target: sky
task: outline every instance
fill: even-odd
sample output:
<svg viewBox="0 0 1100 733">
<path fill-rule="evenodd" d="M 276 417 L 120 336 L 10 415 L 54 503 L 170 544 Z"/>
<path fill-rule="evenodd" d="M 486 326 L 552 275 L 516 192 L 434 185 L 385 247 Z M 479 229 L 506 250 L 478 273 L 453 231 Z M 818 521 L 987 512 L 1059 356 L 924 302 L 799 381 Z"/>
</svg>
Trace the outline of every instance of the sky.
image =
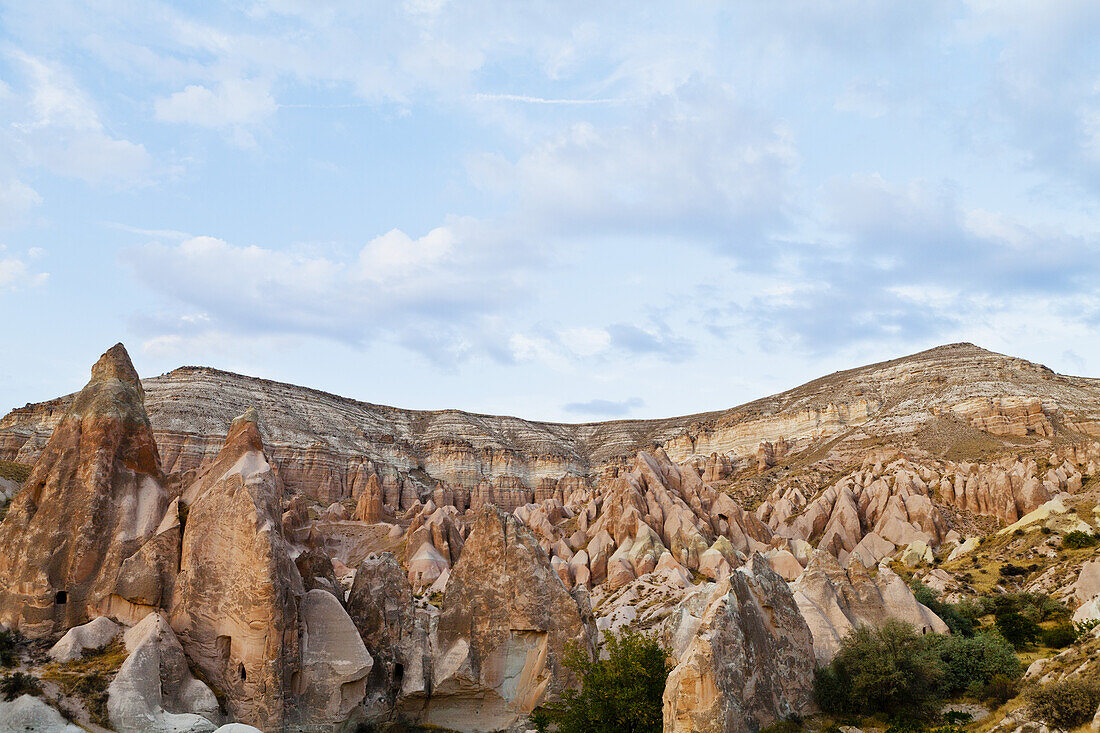
<svg viewBox="0 0 1100 733">
<path fill-rule="evenodd" d="M 0 1 L 0 411 L 78 390 L 99 353 L 122 340 L 143 377 L 188 365 L 205 365 L 407 408 L 449 408 L 571 422 L 684 414 L 733 406 L 831 372 L 963 340 L 1067 373 L 1100 377 L 1100 4 L 1086 0 L 897 3 L 856 0 L 701 2 L 569 2 L 243 0 L 221 3 Z"/>
</svg>

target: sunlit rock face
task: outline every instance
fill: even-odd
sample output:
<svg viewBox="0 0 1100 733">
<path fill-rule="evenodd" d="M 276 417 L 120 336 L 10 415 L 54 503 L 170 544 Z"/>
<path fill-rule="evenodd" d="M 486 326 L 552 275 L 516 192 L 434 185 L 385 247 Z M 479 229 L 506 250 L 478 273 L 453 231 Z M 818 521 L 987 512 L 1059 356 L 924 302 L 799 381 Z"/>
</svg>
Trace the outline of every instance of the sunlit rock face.
<svg viewBox="0 0 1100 733">
<path fill-rule="evenodd" d="M 255 412 L 248 412 L 234 421 L 224 448 L 208 470 L 183 492 L 189 501 L 183 535 L 180 568 L 169 620 L 187 653 L 217 689 L 224 693 L 232 718 L 261 728 L 277 730 L 301 716 L 296 707 L 296 683 L 300 686 L 301 653 L 298 605 L 305 588 L 281 531 L 281 486 L 264 454 Z"/>
<path fill-rule="evenodd" d="M 54 636 L 99 615 L 98 611 L 109 604 L 126 562 L 157 534 L 169 504 L 151 426 L 143 405 L 144 390 L 122 344 L 107 351 L 93 367 L 90 382 L 73 398 L 0 526 L 0 621 L 34 637 Z M 142 600 L 153 606 L 163 600 L 162 579 L 153 567 Z"/>
<path fill-rule="evenodd" d="M 420 724 L 466 731 L 493 731 L 509 729 L 522 720 L 543 700 L 557 696 L 575 679 L 562 662 L 567 643 L 592 651 L 596 634 L 584 592 L 575 595 L 566 590 L 534 536 L 513 517 L 489 506 L 478 512 L 459 561 L 455 566 L 446 585 L 434 646 L 430 691 L 417 718 Z"/>
<path fill-rule="evenodd" d="M 785 581 L 772 570 L 762 556 L 755 554 L 748 565 L 715 585 L 705 584 L 683 601 L 665 624 L 665 634 L 677 662 L 665 685 L 663 718 L 665 733 L 751 733 L 779 719 L 811 711 L 814 667 L 811 634 Z"/>
</svg>

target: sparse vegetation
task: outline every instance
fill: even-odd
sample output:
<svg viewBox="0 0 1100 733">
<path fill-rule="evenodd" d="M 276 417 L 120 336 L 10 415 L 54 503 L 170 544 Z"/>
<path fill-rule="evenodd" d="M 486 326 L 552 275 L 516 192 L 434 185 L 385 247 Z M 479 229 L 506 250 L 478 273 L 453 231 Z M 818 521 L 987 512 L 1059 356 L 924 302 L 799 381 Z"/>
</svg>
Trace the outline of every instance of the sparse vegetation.
<svg viewBox="0 0 1100 733">
<path fill-rule="evenodd" d="M 662 728 L 662 696 L 667 676 L 671 669 L 668 652 L 653 638 L 632 630 L 626 630 L 618 634 L 609 632 L 605 635 L 607 658 L 591 660 L 585 650 L 572 646 L 566 654 L 565 663 L 580 678 L 581 690 L 566 690 L 560 701 L 540 707 L 530 718 L 531 725 L 541 733 L 552 730 L 562 733 L 658 733 Z"/>
<path fill-rule="evenodd" d="M 1028 692 L 1027 697 L 1031 714 L 1054 727 L 1069 730 L 1091 720 L 1100 703 L 1100 682 L 1092 680 L 1072 679 L 1043 685 Z"/>
<path fill-rule="evenodd" d="M 104 727 L 110 727 L 107 709 L 108 687 L 111 680 L 126 659 L 127 653 L 122 641 L 117 640 L 101 650 L 87 651 L 81 659 L 66 663 L 49 665 L 42 674 L 42 678 L 58 685 L 65 694 L 79 698 L 89 713 L 91 722 Z"/>
<path fill-rule="evenodd" d="M 1100 538 L 1095 534 L 1090 534 L 1079 530 L 1075 530 L 1066 534 L 1062 540 L 1062 547 L 1068 549 L 1079 549 L 1088 548 L 1100 544 Z"/>
<path fill-rule="evenodd" d="M 0 632 L 0 666 L 5 667 L 12 667 L 18 663 L 18 651 L 23 639 L 16 630 L 4 630 Z"/>
<path fill-rule="evenodd" d="M 31 466 L 26 465 L 6 460 L 0 460 L 0 478 L 6 479 L 14 482 L 18 484 L 24 483 L 29 476 L 31 471 Z"/>
<path fill-rule="evenodd" d="M 10 701 L 25 694 L 36 695 L 42 695 L 42 689 L 39 680 L 32 675 L 17 671 L 4 676 L 0 681 L 0 695 L 5 700 Z"/>
</svg>

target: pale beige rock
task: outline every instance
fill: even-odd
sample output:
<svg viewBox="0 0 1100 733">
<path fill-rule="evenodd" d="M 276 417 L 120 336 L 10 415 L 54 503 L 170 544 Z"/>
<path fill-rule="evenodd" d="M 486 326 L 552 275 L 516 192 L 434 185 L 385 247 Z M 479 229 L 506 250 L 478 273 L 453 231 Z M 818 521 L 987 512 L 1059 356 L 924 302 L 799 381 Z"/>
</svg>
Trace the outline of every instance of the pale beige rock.
<svg viewBox="0 0 1100 733">
<path fill-rule="evenodd" d="M 490 506 L 478 513 L 459 562 L 454 566 L 446 589 L 436 637 L 431 692 L 418 716 L 420 723 L 474 732 L 503 730 L 520 722 L 543 700 L 556 696 L 574 680 L 562 663 L 562 654 L 569 641 L 591 650 L 595 634 L 586 595 L 572 596 L 561 583 L 535 537 L 514 518 Z"/>
<path fill-rule="evenodd" d="M 206 733 L 215 729 L 219 718 L 218 704 L 213 692 L 190 672 L 187 657 L 165 618 L 158 612 L 145 617 L 138 625 L 127 631 L 124 637 L 128 655 L 109 686 L 107 707 L 112 726 L 119 733 Z"/>
<path fill-rule="evenodd" d="M 667 680 L 663 698 L 664 732 L 669 733 L 749 733 L 792 714 L 804 714 L 812 708 L 813 670 L 812 638 L 785 581 L 772 571 L 761 555 L 753 555 L 748 572 L 736 571 L 713 590 L 701 589 L 698 594 L 709 597 L 700 617 L 690 612 L 699 602 L 684 600 L 681 613 L 673 615 L 672 627 L 666 631 L 671 637 L 682 636 L 685 628 L 692 639 Z"/>
<path fill-rule="evenodd" d="M 318 589 L 308 591 L 301 602 L 302 631 L 301 636 L 301 669 L 295 694 L 300 696 L 303 723 L 311 730 L 340 727 L 365 697 L 367 681 L 373 662 L 355 625 L 341 604 L 331 593 Z"/>
<path fill-rule="evenodd" d="M 0 527 L 0 621 L 32 638 L 52 637 L 101 614 L 111 599 L 122 564 L 153 538 L 169 504 L 152 430 L 143 402 L 144 390 L 125 349 L 120 343 L 104 354 L 92 369 L 90 382 L 70 403 L 20 491 L 15 496 Z M 158 601 L 164 588 L 154 588 Z"/>
<path fill-rule="evenodd" d="M 903 580 L 887 568 L 879 567 L 877 576 L 872 578 L 861 563 L 851 563 L 845 571 L 830 553 L 819 550 L 814 553 L 806 570 L 791 587 L 795 600 L 812 633 L 814 650 L 818 664 L 827 664 L 840 648 L 841 641 L 852 629 L 862 625 L 877 625 L 892 617 L 912 624 L 919 629 L 943 633 L 947 631 L 947 625 L 927 608 L 918 603 Z"/>
<path fill-rule="evenodd" d="M 51 659 L 62 663 L 80 659 L 86 650 L 100 650 L 112 642 L 121 633 L 121 627 L 106 617 L 100 616 L 85 624 L 69 629 L 61 639 L 51 647 L 48 653 Z"/>
<path fill-rule="evenodd" d="M 299 668 L 299 624 L 296 599 L 305 593 L 302 581 L 280 529 L 281 487 L 263 452 L 256 416 L 251 411 L 234 422 L 222 454 L 214 463 L 215 471 L 230 470 L 215 476 L 204 474 L 196 480 L 197 488 L 183 494 L 194 496 L 183 535 L 182 554 L 170 620 L 186 652 L 205 675 L 226 697 L 230 713 L 238 721 L 276 730 L 297 720 L 291 679 Z"/>
<path fill-rule="evenodd" d="M 0 699 L 0 730 L 21 733 L 25 731 L 33 731 L 37 733 L 84 733 L 82 728 L 66 722 L 59 711 L 49 705 L 41 699 L 28 694 L 24 694 L 10 701 Z"/>
</svg>

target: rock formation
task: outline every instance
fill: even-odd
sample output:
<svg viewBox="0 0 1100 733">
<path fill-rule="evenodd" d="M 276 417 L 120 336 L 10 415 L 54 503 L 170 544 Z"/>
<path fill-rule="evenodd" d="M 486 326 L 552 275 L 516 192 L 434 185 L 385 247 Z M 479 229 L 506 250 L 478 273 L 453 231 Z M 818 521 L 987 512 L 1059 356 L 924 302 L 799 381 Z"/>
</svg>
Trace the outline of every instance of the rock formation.
<svg viewBox="0 0 1100 733">
<path fill-rule="evenodd" d="M 221 717 L 217 700 L 213 692 L 190 672 L 187 657 L 164 617 L 158 613 L 151 613 L 124 635 L 128 656 L 109 686 L 108 710 L 113 728 L 120 733 L 208 733 L 214 730 Z"/>
<path fill-rule="evenodd" d="M 280 530 L 281 505 L 280 486 L 264 454 L 255 412 L 249 412 L 234 421 L 224 448 L 212 465 L 182 494 L 188 502 L 179 574 L 169 619 L 188 655 L 226 698 L 230 713 L 235 720 L 274 730 L 295 718 L 292 678 L 300 666 L 299 625 L 296 598 L 304 594 L 302 582 Z"/>
<path fill-rule="evenodd" d="M 0 621 L 34 637 L 52 636 L 97 616 L 116 590 L 116 582 L 127 561 L 154 537 L 170 500 L 163 486 L 156 444 L 143 404 L 143 387 L 121 343 L 105 353 L 93 367 L 89 384 L 73 399 L 0 526 Z M 150 578 L 147 592 L 160 598 L 159 579 Z"/>
<path fill-rule="evenodd" d="M 505 730 L 520 721 L 545 699 L 558 695 L 574 678 L 561 661 L 567 643 L 576 643 L 583 649 L 593 650 L 595 631 L 584 592 L 573 595 L 566 590 L 534 536 L 513 517 L 490 506 L 479 511 L 462 554 L 447 583 L 437 629 L 430 695 L 423 702 L 419 723 L 474 732 Z"/>
<path fill-rule="evenodd" d="M 755 553 L 750 564 L 714 586 L 704 586 L 683 601 L 666 629 L 678 663 L 667 679 L 664 695 L 664 731 L 668 733 L 751 733 L 779 719 L 808 712 L 812 706 L 813 664 L 811 634 L 785 581 L 773 571 L 763 557 Z"/>
<path fill-rule="evenodd" d="M 819 664 L 827 664 L 840 648 L 840 642 L 852 629 L 864 625 L 877 625 L 891 617 L 913 624 L 918 630 L 946 633 L 948 629 L 945 623 L 929 609 L 918 602 L 903 580 L 887 568 L 881 567 L 873 578 L 861 563 L 851 563 L 846 571 L 829 552 L 819 549 L 814 552 L 806 570 L 792 586 L 795 601 L 813 636 L 813 651 Z"/>
</svg>

